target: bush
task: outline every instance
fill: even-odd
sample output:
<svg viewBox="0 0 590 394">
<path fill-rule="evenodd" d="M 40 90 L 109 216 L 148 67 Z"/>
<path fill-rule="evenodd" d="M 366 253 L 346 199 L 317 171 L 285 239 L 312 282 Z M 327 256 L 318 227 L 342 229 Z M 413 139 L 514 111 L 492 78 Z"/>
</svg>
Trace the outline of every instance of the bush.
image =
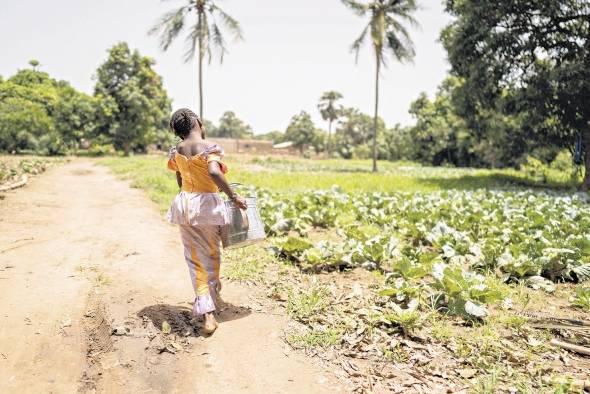
<svg viewBox="0 0 590 394">
<path fill-rule="evenodd" d="M 41 155 L 63 155 L 67 153 L 67 148 L 65 144 L 61 135 L 54 131 L 46 133 L 39 138 L 37 145 L 37 153 Z"/>
<path fill-rule="evenodd" d="M 550 168 L 560 171 L 570 173 L 573 169 L 573 159 L 571 153 L 567 150 L 561 150 L 557 155 L 554 160 L 550 164 Z"/>
<path fill-rule="evenodd" d="M 556 183 L 568 184 L 574 188 L 581 180 L 582 173 L 575 170 L 570 152 L 566 150 L 561 150 L 556 156 L 552 162 L 544 165 L 543 161 L 531 156 L 527 156 L 526 160 L 526 164 L 521 165 L 520 169 L 528 179 L 534 182 L 549 183 Z"/>
<path fill-rule="evenodd" d="M 531 156 L 526 157 L 526 164 L 521 165 L 521 170 L 525 173 L 527 177 L 533 180 L 545 183 L 547 181 L 547 177 L 545 171 L 546 168 L 541 161 Z"/>
<path fill-rule="evenodd" d="M 100 144 L 96 143 L 98 144 L 92 144 L 90 148 L 88 150 L 88 155 L 93 156 L 100 156 L 111 155 L 115 153 L 115 149 L 112 144 Z"/>
<path fill-rule="evenodd" d="M 352 149 L 352 158 L 357 159 L 367 159 L 372 158 L 372 151 L 371 147 L 367 144 L 364 144 L 356 146 Z"/>
</svg>

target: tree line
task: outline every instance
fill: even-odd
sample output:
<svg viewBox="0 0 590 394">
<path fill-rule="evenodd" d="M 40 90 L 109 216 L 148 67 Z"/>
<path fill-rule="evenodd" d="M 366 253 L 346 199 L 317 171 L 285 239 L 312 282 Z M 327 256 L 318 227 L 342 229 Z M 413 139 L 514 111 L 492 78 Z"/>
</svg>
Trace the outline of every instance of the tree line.
<svg viewBox="0 0 590 394">
<path fill-rule="evenodd" d="M 154 60 L 143 56 L 136 50 L 131 50 L 126 43 L 119 43 L 109 50 L 108 58 L 96 70 L 94 94 L 90 95 L 77 91 L 68 82 L 54 79 L 47 73 L 39 70 L 40 63 L 35 59 L 30 62 L 31 68 L 19 70 L 16 74 L 5 80 L 0 77 L 0 151 L 11 152 L 33 151 L 40 154 L 57 155 L 73 151 L 85 140 L 93 140 L 92 151 L 98 154 L 110 152 L 111 148 L 124 151 L 127 156 L 132 150 L 145 151 L 148 145 L 171 143 L 171 134 L 166 130 L 171 107 L 171 103 L 163 86 L 161 77 L 153 70 Z"/>
<path fill-rule="evenodd" d="M 400 157 L 407 156 L 435 164 L 500 166 L 513 165 L 521 160 L 524 154 L 533 153 L 550 158 L 560 148 L 570 149 L 576 164 L 584 164 L 585 174 L 582 188 L 590 190 L 590 123 L 588 90 L 590 67 L 590 0 L 534 0 L 523 2 L 508 0 L 443 0 L 447 11 L 455 18 L 440 34 L 452 67 L 451 75 L 442 85 L 433 101 L 422 95 L 409 109 L 416 119 L 416 125 L 393 133 L 380 131 L 379 106 L 379 77 L 389 58 L 402 63 L 411 61 L 415 54 L 408 27 L 419 25 L 413 14 L 419 9 L 415 0 L 340 0 L 351 11 L 367 20 L 367 24 L 350 48 L 357 56 L 364 42 L 369 42 L 375 62 L 375 93 L 371 148 L 373 160 L 373 171 L 377 170 L 377 158 L 383 157 L 388 150 L 381 144 L 391 140 L 401 144 L 390 150 Z M 219 21 L 238 39 L 242 39 L 242 32 L 238 22 L 222 10 L 214 0 L 189 0 L 188 4 L 166 14 L 150 33 L 160 34 L 162 48 L 166 49 L 184 29 L 192 14 L 196 16 L 196 23 L 188 29 L 189 50 L 187 60 L 196 54 L 199 66 L 199 104 L 201 116 L 203 112 L 203 58 L 211 55 L 211 47 L 218 47 L 221 61 L 227 50 Z M 293 118 L 291 130 L 300 130 L 301 123 L 309 123 L 304 113 Z M 330 150 L 331 127 L 334 120 L 329 120 L 326 149 Z M 350 153 L 346 148 L 338 147 L 345 157 Z M 357 146 L 356 150 L 361 151 L 365 147 Z"/>
<path fill-rule="evenodd" d="M 415 0 L 342 0 L 343 4 L 359 16 L 367 18 L 367 24 L 350 48 L 357 55 L 364 42 L 369 41 L 375 61 L 375 111 L 370 115 L 339 105 L 342 95 L 335 91 L 327 92 L 321 97 L 318 109 L 327 123 L 327 133 L 315 126 L 307 112 L 296 114 L 284 132 L 273 132 L 255 138 L 272 138 L 275 142 L 290 140 L 304 152 L 306 147 L 342 157 L 373 157 L 373 169 L 377 170 L 377 159 L 409 159 L 437 165 L 501 167 L 518 165 L 530 154 L 544 160 L 551 160 L 560 149 L 569 149 L 575 163 L 585 167 L 584 189 L 590 188 L 590 120 L 590 66 L 590 0 L 536 0 L 515 3 L 511 0 L 480 1 L 474 0 L 444 0 L 446 10 L 454 19 L 441 33 L 440 38 L 448 54 L 452 70 L 433 98 L 422 95 L 409 106 L 416 123 L 408 127 L 395 126 L 387 128 L 379 116 L 379 77 L 390 59 L 401 62 L 412 61 L 414 51 L 408 27 L 418 25 L 413 15 L 419 7 Z M 32 69 L 23 70 L 5 80 L 0 77 L 0 151 L 33 149 L 50 154 L 58 154 L 77 144 L 83 136 L 125 151 L 142 150 L 150 143 L 165 144 L 172 137 L 165 132 L 170 103 L 159 77 L 152 69 L 153 60 L 142 56 L 122 42 L 111 49 L 107 60 L 97 69 L 95 90 L 92 96 L 78 92 L 66 82 L 56 80 L 40 70 L 38 62 L 31 62 Z M 203 61 L 216 50 L 221 62 L 227 51 L 225 36 L 227 31 L 237 40 L 244 38 L 239 23 L 212 0 L 188 0 L 184 5 L 165 14 L 148 33 L 159 35 L 161 46 L 165 51 L 182 32 L 186 32 L 188 45 L 185 61 L 197 57 L 199 88 L 199 111 L 203 115 Z M 255 137 L 250 127 L 228 110 L 215 126 L 206 121 L 210 136 L 237 138 Z"/>
</svg>

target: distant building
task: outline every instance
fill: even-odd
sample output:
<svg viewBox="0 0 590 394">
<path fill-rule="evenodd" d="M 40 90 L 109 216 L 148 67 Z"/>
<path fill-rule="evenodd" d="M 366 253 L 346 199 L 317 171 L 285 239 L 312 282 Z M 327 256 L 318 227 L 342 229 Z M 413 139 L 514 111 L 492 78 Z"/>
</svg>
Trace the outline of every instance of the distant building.
<svg viewBox="0 0 590 394">
<path fill-rule="evenodd" d="M 244 139 L 210 138 L 211 141 L 220 145 L 224 149 L 226 153 L 231 154 L 241 153 L 246 154 L 278 155 L 299 155 L 299 152 L 293 148 L 293 142 L 287 142 L 273 145 L 272 141 L 258 140 Z"/>
<path fill-rule="evenodd" d="M 299 150 L 294 147 L 294 143 L 291 141 L 288 141 L 284 142 L 273 145 L 273 150 L 275 154 L 286 155 L 300 155 L 300 154 Z"/>
</svg>

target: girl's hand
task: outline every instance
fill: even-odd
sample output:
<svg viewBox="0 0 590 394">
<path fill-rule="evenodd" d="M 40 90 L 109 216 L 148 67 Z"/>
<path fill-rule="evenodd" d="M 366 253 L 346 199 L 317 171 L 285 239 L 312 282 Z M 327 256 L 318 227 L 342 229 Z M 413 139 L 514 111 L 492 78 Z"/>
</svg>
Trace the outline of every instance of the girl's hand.
<svg viewBox="0 0 590 394">
<path fill-rule="evenodd" d="M 247 208 L 246 200 L 243 198 L 237 195 L 233 195 L 235 196 L 232 196 L 231 201 L 239 208 L 243 210 L 246 210 Z"/>
</svg>

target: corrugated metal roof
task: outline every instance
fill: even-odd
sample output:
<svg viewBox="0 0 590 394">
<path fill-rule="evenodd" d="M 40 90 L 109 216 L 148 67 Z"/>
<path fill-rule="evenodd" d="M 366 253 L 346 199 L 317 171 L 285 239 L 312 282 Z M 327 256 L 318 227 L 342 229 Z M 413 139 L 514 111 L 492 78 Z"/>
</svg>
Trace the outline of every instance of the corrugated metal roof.
<svg viewBox="0 0 590 394">
<path fill-rule="evenodd" d="M 284 142 L 277 144 L 273 145 L 273 148 L 276 149 L 282 149 L 292 147 L 294 143 L 291 141 L 286 141 L 288 142 Z"/>
</svg>

